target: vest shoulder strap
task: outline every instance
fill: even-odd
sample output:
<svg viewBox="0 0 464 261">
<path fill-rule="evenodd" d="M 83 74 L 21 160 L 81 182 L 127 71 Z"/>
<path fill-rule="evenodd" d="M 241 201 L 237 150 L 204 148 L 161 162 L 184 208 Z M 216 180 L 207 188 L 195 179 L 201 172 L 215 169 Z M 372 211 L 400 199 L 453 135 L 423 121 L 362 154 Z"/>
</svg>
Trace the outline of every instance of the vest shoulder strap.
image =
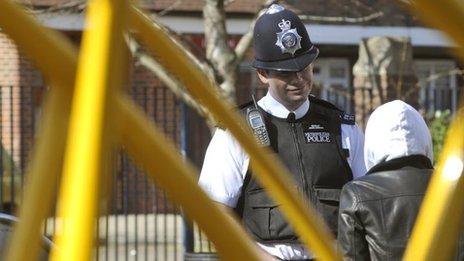
<svg viewBox="0 0 464 261">
<path fill-rule="evenodd" d="M 253 101 L 249 101 L 245 103 L 238 106 L 238 108 L 241 112 L 242 111 L 247 108 L 253 105 Z"/>
<path fill-rule="evenodd" d="M 333 104 L 329 102 L 315 97 L 316 96 L 311 95 L 310 94 L 309 99 L 312 104 L 315 104 L 320 106 L 328 110 L 335 112 L 335 114 L 339 115 L 342 124 L 353 125 L 355 124 L 355 115 L 351 114 L 349 114 L 339 108 Z"/>
<path fill-rule="evenodd" d="M 343 110 L 342 110 L 333 104 L 327 101 L 317 98 L 313 95 L 309 95 L 309 99 L 312 104 L 316 104 L 331 110 L 334 110 L 339 112 L 343 112 Z"/>
</svg>

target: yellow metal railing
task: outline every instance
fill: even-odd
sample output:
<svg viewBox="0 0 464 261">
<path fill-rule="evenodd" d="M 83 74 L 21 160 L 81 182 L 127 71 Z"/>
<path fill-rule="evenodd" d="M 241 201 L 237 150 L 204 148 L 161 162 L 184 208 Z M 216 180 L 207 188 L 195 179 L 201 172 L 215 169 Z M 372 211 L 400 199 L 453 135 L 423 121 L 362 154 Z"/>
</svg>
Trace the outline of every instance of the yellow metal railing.
<svg viewBox="0 0 464 261">
<path fill-rule="evenodd" d="M 104 173 L 108 155 L 115 144 L 121 144 L 158 184 L 168 192 L 173 200 L 181 205 L 189 216 L 196 221 L 214 243 L 223 258 L 229 260 L 259 260 L 261 256 L 255 245 L 235 220 L 212 203 L 201 189 L 196 185 L 191 164 L 183 161 L 174 148 L 121 89 L 125 78 L 125 54 L 122 38 L 125 27 L 135 32 L 151 51 L 157 54 L 164 66 L 188 87 L 190 92 L 233 134 L 243 147 L 253 158 L 253 166 L 259 179 L 277 202 L 281 203 L 285 214 L 304 242 L 321 260 L 340 260 L 327 228 L 310 207 L 305 206 L 291 190 L 291 183 L 282 164 L 256 144 L 251 134 L 246 131 L 245 125 L 229 104 L 224 103 L 216 93 L 214 87 L 188 57 L 170 38 L 165 30 L 134 8 L 125 8 L 125 1 L 91 0 L 87 20 L 90 28 L 85 32 L 81 56 L 77 68 L 77 50 L 58 34 L 41 27 L 9 0 L 1 0 L 0 5 L 0 26 L 6 32 L 49 78 L 52 88 L 46 100 L 43 124 L 30 166 L 24 200 L 20 208 L 20 222 L 15 231 L 7 256 L 7 260 L 31 260 L 36 256 L 40 225 L 51 207 L 52 192 L 59 184 L 52 184 L 63 168 L 63 175 L 59 203 L 59 213 L 64 219 L 65 225 L 58 238 L 58 246 L 51 257 L 57 260 L 88 260 L 91 256 L 99 181 Z M 433 224 L 434 229 L 428 232 L 421 228 L 433 223 L 450 225 L 455 228 L 460 214 L 444 216 L 450 208 L 450 203 L 459 203 L 459 207 L 463 208 L 462 181 L 462 153 L 464 132 L 461 112 L 451 129 L 443 158 L 438 168 L 438 174 L 433 179 L 406 257 L 411 259 L 415 257 L 428 258 L 437 257 L 438 252 L 434 250 L 434 243 L 415 243 L 418 233 L 437 238 L 442 227 Z M 449 1 L 456 16 L 450 16 L 457 25 L 462 17 L 462 3 L 456 1 Z M 456 42 L 462 45 L 462 31 L 453 29 L 445 23 L 440 23 L 445 31 L 455 36 Z M 426 13 L 433 8 L 433 1 L 417 1 L 417 9 Z M 442 206 L 432 215 L 426 214 L 431 203 Z M 454 239 L 456 234 L 441 233 L 442 239 Z M 429 202 L 443 195 L 448 195 L 441 201 Z M 74 95 L 73 90 L 76 70 L 78 71 Z M 125 11 L 129 13 L 127 22 L 123 19 Z M 63 167 L 61 160 L 63 154 L 65 159 Z"/>
</svg>

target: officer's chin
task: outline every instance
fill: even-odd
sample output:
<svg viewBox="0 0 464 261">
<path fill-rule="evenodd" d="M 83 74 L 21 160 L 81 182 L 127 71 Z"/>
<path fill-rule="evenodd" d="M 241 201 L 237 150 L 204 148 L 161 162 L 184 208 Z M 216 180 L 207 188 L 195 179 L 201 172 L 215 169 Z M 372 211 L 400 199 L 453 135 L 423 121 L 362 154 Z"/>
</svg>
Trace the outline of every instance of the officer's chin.
<svg viewBox="0 0 464 261">
<path fill-rule="evenodd" d="M 310 92 L 310 89 L 306 88 L 299 88 L 301 89 L 292 90 L 288 91 L 288 95 L 294 97 L 296 99 L 306 99 Z"/>
<path fill-rule="evenodd" d="M 303 102 L 307 99 L 307 96 L 302 93 L 300 94 L 289 95 L 291 96 L 289 97 L 291 101 L 295 104 Z"/>
</svg>

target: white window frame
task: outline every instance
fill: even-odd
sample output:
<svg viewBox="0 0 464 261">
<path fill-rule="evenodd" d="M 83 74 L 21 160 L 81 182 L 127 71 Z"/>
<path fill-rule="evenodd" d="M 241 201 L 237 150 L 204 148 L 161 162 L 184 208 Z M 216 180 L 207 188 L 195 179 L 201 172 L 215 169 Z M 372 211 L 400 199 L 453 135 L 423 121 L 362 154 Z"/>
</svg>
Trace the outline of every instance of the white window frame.
<svg viewBox="0 0 464 261">
<path fill-rule="evenodd" d="M 321 87 L 321 99 L 328 100 L 329 93 L 329 89 L 332 84 L 335 84 L 343 86 L 347 92 L 350 92 L 351 84 L 351 69 L 349 61 L 347 58 L 318 58 L 315 63 L 319 69 L 319 73 L 317 76 L 315 73 L 315 80 Z M 345 74 L 343 78 L 330 78 L 330 71 L 331 65 L 334 65 L 341 66 L 345 68 Z M 340 108 L 346 110 L 350 113 L 352 108 Z"/>
</svg>

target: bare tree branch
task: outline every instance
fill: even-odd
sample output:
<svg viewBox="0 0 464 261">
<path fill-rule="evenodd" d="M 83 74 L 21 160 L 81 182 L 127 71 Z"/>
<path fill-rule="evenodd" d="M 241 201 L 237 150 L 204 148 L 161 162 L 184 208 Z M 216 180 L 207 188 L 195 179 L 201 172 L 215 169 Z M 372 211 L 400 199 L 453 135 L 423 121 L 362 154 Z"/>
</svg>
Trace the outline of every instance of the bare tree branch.
<svg viewBox="0 0 464 261">
<path fill-rule="evenodd" d="M 205 0 L 204 3 L 203 12 L 205 29 L 206 51 L 206 56 L 214 69 L 215 77 L 223 93 L 228 100 L 232 102 L 235 101 L 235 90 L 237 78 L 237 67 L 235 64 L 235 53 L 228 44 L 228 36 L 225 24 L 225 19 L 224 0 Z"/>
<path fill-rule="evenodd" d="M 374 71 L 378 69 L 377 68 L 374 64 L 372 57 L 371 52 L 367 43 L 367 39 L 362 39 L 361 44 L 364 48 L 365 48 L 369 66 L 368 69 L 369 70 L 368 74 L 370 78 L 372 86 L 373 86 L 374 90 L 377 90 L 379 96 L 380 102 L 382 105 L 385 101 L 384 93 L 378 78 L 375 74 Z"/>
<path fill-rule="evenodd" d="M 151 72 L 169 88 L 175 95 L 192 108 L 201 116 L 205 118 L 210 124 L 214 124 L 215 120 L 209 112 L 190 95 L 182 83 L 175 78 L 166 71 L 165 68 L 152 57 L 144 51 L 142 49 L 138 43 L 134 39 L 130 37 L 126 37 L 126 41 L 128 45 L 133 57 L 137 60 L 139 64 L 143 66 Z"/>
<path fill-rule="evenodd" d="M 192 53 L 186 45 L 185 42 L 189 42 L 189 44 L 194 45 L 196 45 L 192 43 L 187 39 L 183 37 L 176 32 L 165 26 L 163 24 L 158 16 L 152 13 L 150 17 L 155 24 L 164 30 L 170 35 L 172 36 L 171 38 L 176 44 L 177 45 L 184 50 L 187 55 L 198 67 L 202 68 L 205 73 L 212 82 L 214 82 L 214 76 L 213 69 L 210 64 L 203 62 Z"/>
<path fill-rule="evenodd" d="M 370 6 L 358 0 L 348 0 L 357 7 L 363 8 L 367 10 L 371 13 L 374 13 L 378 11 L 376 10 Z"/>
<path fill-rule="evenodd" d="M 164 16 L 165 15 L 181 4 L 184 1 L 182 0 L 176 0 L 176 1 L 169 5 L 168 7 L 161 11 L 156 15 L 160 16 Z"/>
<path fill-rule="evenodd" d="M 252 42 L 253 37 L 253 33 L 254 27 L 258 18 L 266 11 L 269 6 L 278 1 L 274 0 L 265 0 L 263 3 L 261 10 L 255 16 L 250 24 L 248 32 L 241 37 L 235 48 L 235 57 L 236 55 L 235 64 L 238 66 L 242 61 L 243 60 L 246 53 Z"/>
<path fill-rule="evenodd" d="M 412 4 L 412 0 L 397 0 L 400 2 L 406 5 L 411 5 Z"/>
<path fill-rule="evenodd" d="M 377 19 L 378 18 L 384 15 L 384 13 L 380 11 L 366 16 L 354 18 L 350 17 L 335 17 L 307 15 L 299 15 L 300 19 L 305 20 L 319 21 L 326 22 L 336 22 L 357 23 L 361 23 L 366 22 Z"/>
<path fill-rule="evenodd" d="M 78 13 L 82 12 L 85 8 L 87 3 L 85 0 L 72 0 L 74 1 L 70 1 L 59 4 L 53 5 L 47 8 L 43 9 L 34 9 L 35 7 L 33 3 L 30 3 L 29 10 L 32 14 L 51 13 Z"/>
<path fill-rule="evenodd" d="M 254 20 L 250 26 L 250 30 L 245 34 L 241 37 L 235 48 L 235 57 L 236 55 L 235 64 L 239 65 L 243 60 L 247 51 L 251 44 L 253 39 L 253 30 L 256 20 Z"/>
<path fill-rule="evenodd" d="M 237 0 L 225 0 L 224 2 L 224 6 L 227 6 L 231 4 Z"/>
</svg>

